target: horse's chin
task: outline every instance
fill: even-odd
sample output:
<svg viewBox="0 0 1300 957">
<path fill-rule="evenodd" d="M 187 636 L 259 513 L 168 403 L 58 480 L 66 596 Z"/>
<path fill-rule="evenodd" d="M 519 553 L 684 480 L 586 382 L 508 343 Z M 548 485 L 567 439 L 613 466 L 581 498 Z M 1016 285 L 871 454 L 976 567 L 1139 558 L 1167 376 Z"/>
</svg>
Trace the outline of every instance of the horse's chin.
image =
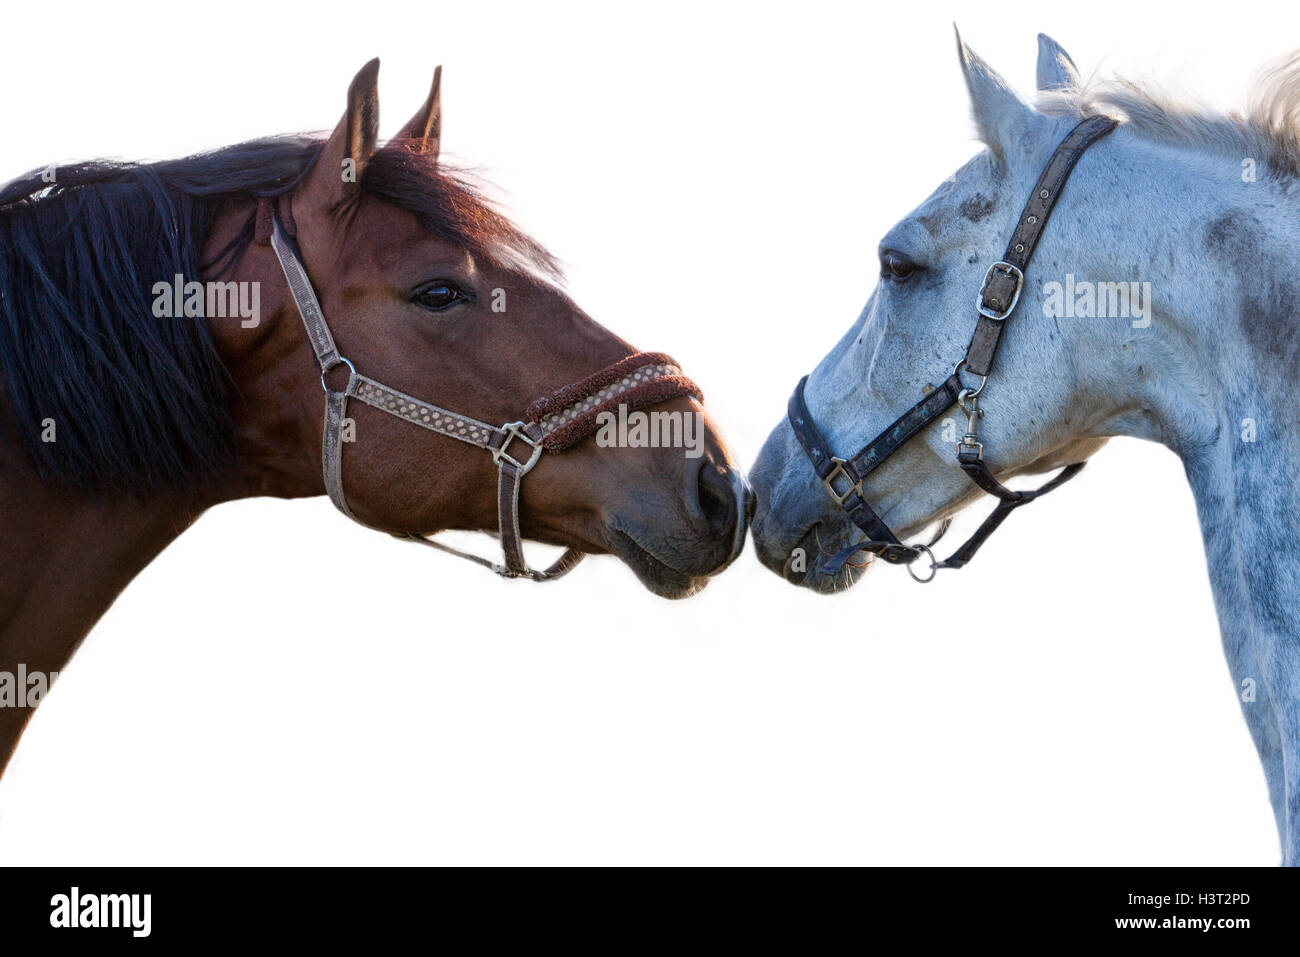
<svg viewBox="0 0 1300 957">
<path fill-rule="evenodd" d="M 661 597 L 674 600 L 691 597 L 703 590 L 709 580 L 708 575 L 692 575 L 678 570 L 657 557 L 652 551 L 626 532 L 615 531 L 608 545 L 609 549 L 631 568 L 635 575 L 648 590 Z"/>
<path fill-rule="evenodd" d="M 811 526 L 793 547 L 776 554 L 760 546 L 757 550 L 761 563 L 792 584 L 803 587 L 820 594 L 833 594 L 845 591 L 861 579 L 875 562 L 874 555 L 859 553 L 832 574 L 824 573 L 823 568 L 828 561 L 851 543 L 846 533 L 828 531 L 820 522 Z"/>
</svg>

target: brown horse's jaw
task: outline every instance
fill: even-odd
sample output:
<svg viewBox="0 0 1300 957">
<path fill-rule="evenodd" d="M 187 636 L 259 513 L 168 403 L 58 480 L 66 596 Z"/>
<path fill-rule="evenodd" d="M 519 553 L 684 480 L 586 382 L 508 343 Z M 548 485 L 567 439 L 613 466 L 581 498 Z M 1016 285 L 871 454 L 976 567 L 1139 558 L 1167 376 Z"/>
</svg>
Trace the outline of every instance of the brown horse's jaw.
<svg viewBox="0 0 1300 957">
<path fill-rule="evenodd" d="M 646 588 L 658 596 L 670 599 L 688 598 L 698 593 L 707 585 L 711 573 L 692 575 L 677 569 L 657 557 L 628 533 L 612 528 L 609 549 L 629 566 Z"/>
</svg>

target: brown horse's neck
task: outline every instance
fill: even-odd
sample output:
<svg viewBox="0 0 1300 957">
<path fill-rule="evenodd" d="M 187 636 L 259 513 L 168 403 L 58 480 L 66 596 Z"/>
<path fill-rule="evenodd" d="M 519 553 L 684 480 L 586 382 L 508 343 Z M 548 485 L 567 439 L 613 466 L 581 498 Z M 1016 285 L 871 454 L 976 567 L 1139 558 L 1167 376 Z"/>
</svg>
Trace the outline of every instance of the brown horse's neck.
<svg viewBox="0 0 1300 957">
<path fill-rule="evenodd" d="M 0 484 L 0 521 L 4 529 L 0 544 L 0 670 L 15 681 L 20 673 L 49 675 L 62 670 L 72 652 L 131 579 L 195 519 L 201 509 L 173 502 L 111 506 L 96 505 L 43 485 L 15 447 L 0 453 L 4 482 Z M 33 709 L 19 699 L 0 708 L 0 772 L 5 766 Z M 13 689 L 25 698 L 25 688 Z"/>
<path fill-rule="evenodd" d="M 222 501 L 261 495 L 288 497 L 322 494 L 318 458 L 313 458 L 311 427 L 286 408 L 282 396 L 312 374 L 308 364 L 284 363 L 285 353 L 303 347 L 290 335 L 235 335 L 224 329 L 212 330 L 234 384 L 231 393 L 240 471 L 218 490 L 200 497 L 158 497 L 145 502 L 95 501 L 42 481 L 15 442 L 0 441 L 0 645 L 0 675 L 47 675 L 61 671 L 76 648 L 129 582 L 209 507 Z M 254 245 L 232 278 L 262 283 L 265 331 L 279 327 L 288 298 L 268 252 Z M 0 773 L 4 769 L 34 708 L 0 704 Z M 251 203 L 218 218 L 209 241 L 224 244 L 251 214 Z"/>
<path fill-rule="evenodd" d="M 323 395 L 304 329 L 281 269 L 268 242 L 260 241 L 248 245 L 232 274 L 220 278 L 258 285 L 261 316 L 249 327 L 239 320 L 210 320 L 209 329 L 231 382 L 230 404 L 236 442 L 239 473 L 215 500 L 220 501 L 257 496 L 291 498 L 324 494 L 320 457 L 320 432 L 324 409 Z M 204 260 L 213 261 L 217 252 L 231 242 L 256 214 L 257 206 L 251 202 L 233 204 L 217 216 L 205 244 Z M 294 401 L 301 394 L 319 401 L 319 406 Z M 290 206 L 286 200 L 281 207 L 288 217 Z"/>
</svg>

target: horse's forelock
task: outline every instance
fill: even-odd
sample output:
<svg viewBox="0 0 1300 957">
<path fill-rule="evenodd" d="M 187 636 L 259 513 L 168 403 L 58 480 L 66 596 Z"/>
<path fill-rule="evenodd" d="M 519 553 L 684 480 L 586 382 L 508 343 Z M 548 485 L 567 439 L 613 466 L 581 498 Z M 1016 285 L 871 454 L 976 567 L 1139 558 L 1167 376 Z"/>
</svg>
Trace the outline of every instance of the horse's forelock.
<svg viewBox="0 0 1300 957">
<path fill-rule="evenodd" d="M 414 150 L 401 141 L 393 141 L 378 149 L 365 164 L 361 179 L 362 191 L 413 213 L 428 232 L 466 250 L 472 255 L 486 259 L 508 269 L 519 271 L 548 280 L 560 280 L 563 272 L 553 255 L 504 215 L 486 197 L 471 170 L 449 166 L 445 159 Z"/>
</svg>

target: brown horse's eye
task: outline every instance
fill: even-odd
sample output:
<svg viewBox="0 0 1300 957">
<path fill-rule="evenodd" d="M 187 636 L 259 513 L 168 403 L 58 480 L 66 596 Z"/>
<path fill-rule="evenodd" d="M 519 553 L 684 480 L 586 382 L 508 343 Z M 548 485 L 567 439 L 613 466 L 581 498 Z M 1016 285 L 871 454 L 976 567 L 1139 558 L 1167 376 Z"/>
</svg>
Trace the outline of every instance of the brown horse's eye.
<svg viewBox="0 0 1300 957">
<path fill-rule="evenodd" d="M 881 277 L 897 280 L 904 280 L 911 276 L 918 268 L 917 264 L 909 257 L 902 253 L 892 250 L 886 250 L 881 255 Z"/>
<path fill-rule="evenodd" d="M 422 288 L 416 293 L 414 301 L 422 307 L 435 312 L 441 312 L 462 301 L 470 301 L 471 297 L 466 294 L 452 283 L 445 281 L 437 281 Z"/>
</svg>

